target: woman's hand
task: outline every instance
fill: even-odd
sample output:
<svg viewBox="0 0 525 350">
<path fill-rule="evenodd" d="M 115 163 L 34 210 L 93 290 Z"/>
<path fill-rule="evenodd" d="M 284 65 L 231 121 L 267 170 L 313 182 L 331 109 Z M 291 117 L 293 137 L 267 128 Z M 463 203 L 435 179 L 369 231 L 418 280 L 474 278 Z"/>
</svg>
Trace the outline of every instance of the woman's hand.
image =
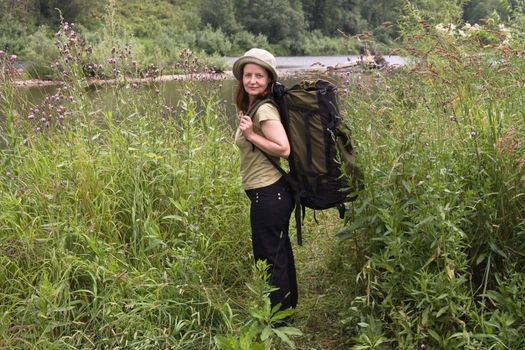
<svg viewBox="0 0 525 350">
<path fill-rule="evenodd" d="M 246 115 L 245 115 L 241 112 L 239 112 L 239 128 L 243 134 L 246 139 L 246 140 L 251 141 L 251 137 L 255 134 L 253 130 L 253 123 L 250 116 Z"/>
</svg>

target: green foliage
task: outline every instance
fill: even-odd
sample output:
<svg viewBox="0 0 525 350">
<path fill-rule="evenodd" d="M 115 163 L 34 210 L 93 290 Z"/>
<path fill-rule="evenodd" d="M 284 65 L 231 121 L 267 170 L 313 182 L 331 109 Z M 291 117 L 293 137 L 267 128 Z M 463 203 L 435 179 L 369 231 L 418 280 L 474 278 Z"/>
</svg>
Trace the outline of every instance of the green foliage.
<svg viewBox="0 0 525 350">
<path fill-rule="evenodd" d="M 213 29 L 218 30 L 220 29 L 227 34 L 233 35 L 240 32 L 244 29 L 240 23 L 235 19 L 235 6 L 233 0 L 225 0 L 219 2 L 212 0 L 203 0 L 199 10 L 200 16 L 203 24 L 210 25 Z"/>
<path fill-rule="evenodd" d="M 238 55 L 242 55 L 246 50 L 246 48 L 257 47 L 268 47 L 269 43 L 267 37 L 262 34 L 255 35 L 249 32 L 245 31 L 240 31 L 234 35 L 232 39 L 233 41 L 233 47 L 232 52 Z"/>
<path fill-rule="evenodd" d="M 58 59 L 59 53 L 52 38 L 51 32 L 48 27 L 42 26 L 38 30 L 27 37 L 25 52 L 26 59 L 30 61 L 30 66 L 25 69 L 31 77 L 44 80 L 52 78 L 53 74 L 53 70 L 50 66 L 49 61 L 54 62 Z"/>
<path fill-rule="evenodd" d="M 196 43 L 198 47 L 208 54 L 217 53 L 221 55 L 225 55 L 226 53 L 231 52 L 232 45 L 230 41 L 224 33 L 220 30 L 214 31 L 211 26 L 207 26 L 200 34 L 197 39 Z"/>
<path fill-rule="evenodd" d="M 361 253 L 364 260 L 359 278 L 364 291 L 348 311 L 348 326 L 355 334 L 351 341 L 358 348 L 372 348 L 373 344 L 390 348 L 431 348 L 440 349 L 519 348 L 523 346 L 523 337 L 518 336 L 523 327 L 523 297 L 515 294 L 522 282 L 524 246 L 522 236 L 525 186 L 523 181 L 524 131 L 522 127 L 523 83 L 513 78 L 525 74 L 525 66 L 520 58 L 523 41 L 520 33 L 493 20 L 482 26 L 442 24 L 432 25 L 424 20 L 424 13 L 411 7 L 402 28 L 408 54 L 416 59 L 408 66 L 395 72 L 355 78 L 355 84 L 350 84 L 347 105 L 355 135 L 361 146 L 360 158 L 365 167 L 367 186 L 347 228 L 340 233 L 342 237 L 355 240 L 366 247 Z M 482 33 L 492 33 L 490 41 L 480 39 Z"/>
<path fill-rule="evenodd" d="M 261 0 L 245 2 L 239 5 L 239 13 L 242 14 L 238 19 L 246 28 L 250 28 L 250 31 L 254 33 L 261 33 L 265 35 L 271 43 L 276 43 L 286 38 L 293 40 L 297 38 L 299 34 L 303 32 L 305 27 L 303 15 L 300 9 L 295 9 L 291 7 L 288 0 L 276 0 L 271 2 L 271 6 L 267 1 Z"/>
<path fill-rule="evenodd" d="M 118 2 L 114 0 L 75 1 L 43 0 L 36 3 L 26 0 L 2 3 L 0 14 L 1 22 L 0 47 L 12 51 L 26 60 L 27 44 L 24 38 L 39 30 L 38 24 L 51 28 L 49 33 L 58 30 L 62 21 L 76 24 L 91 45 L 96 46 L 107 38 L 106 48 L 119 44 L 123 46 L 133 42 L 140 61 L 157 64 L 175 59 L 179 51 L 186 48 L 209 55 L 239 55 L 251 47 L 273 47 L 278 54 L 297 55 L 314 52 L 314 41 L 323 38 L 318 51 L 324 46 L 329 54 L 349 54 L 348 46 L 341 43 L 341 34 L 350 36 L 363 34 L 369 38 L 390 46 L 400 35 L 407 12 L 429 23 L 455 23 L 462 18 L 472 24 L 486 18 L 509 21 L 516 21 L 515 14 L 524 12 L 519 2 L 488 0 L 472 2 L 462 0 L 441 2 L 431 0 L 409 1 L 334 0 L 324 1 L 302 0 L 257 1 L 233 0 L 217 2 L 209 0 L 189 1 L 137 1 Z M 45 68 L 39 62 L 34 65 L 46 76 Z"/>
<path fill-rule="evenodd" d="M 358 41 L 351 38 L 345 37 L 332 38 L 325 36 L 319 31 L 316 30 L 302 37 L 302 40 L 298 43 L 302 54 L 309 55 L 335 55 L 342 52 L 349 54 L 357 54 L 359 51 Z"/>
<path fill-rule="evenodd" d="M 16 18 L 4 14 L 0 19 L 0 48 L 5 51 L 9 51 L 18 54 L 22 53 L 24 51 L 26 44 L 25 39 L 27 35 L 27 24 L 15 19 Z"/>
<path fill-rule="evenodd" d="M 254 275 L 252 283 L 248 284 L 248 288 L 252 292 L 253 302 L 248 311 L 252 319 L 241 329 L 239 337 L 233 335 L 227 336 L 216 336 L 215 340 L 219 348 L 226 350 L 255 350 L 276 349 L 274 343 L 276 338 L 286 344 L 291 348 L 295 350 L 295 345 L 290 338 L 292 336 L 301 336 L 302 332 L 299 329 L 279 324 L 284 320 L 289 318 L 294 315 L 295 310 L 291 309 L 285 310 L 279 310 L 280 305 L 276 305 L 272 309 L 270 299 L 270 292 L 275 289 L 268 285 L 269 280 L 268 267 L 265 261 L 260 260 L 255 264 L 253 269 Z"/>
<path fill-rule="evenodd" d="M 250 263 L 239 256 L 249 256 L 249 240 L 238 239 L 249 230 L 246 217 L 237 215 L 246 204 L 237 182 L 232 180 L 238 173 L 238 164 L 227 140 L 230 130 L 222 117 L 224 110 L 212 82 L 195 86 L 190 82 L 180 85 L 180 96 L 175 105 L 167 105 L 153 87 L 138 89 L 130 82 L 123 79 L 109 89 L 99 87 L 88 91 L 81 75 L 73 74 L 79 61 L 76 57 L 61 63 L 71 74 L 63 76 L 63 86 L 36 107 L 11 92 L 12 81 L 9 75 L 2 74 L 2 115 L 11 116 L 2 120 L 1 136 L 7 140 L 0 150 L 0 232 L 0 300 L 0 346 L 5 349 L 74 347 L 115 348 L 128 346 L 147 349 L 170 348 L 200 349 L 211 348 L 209 334 L 224 332 L 222 318 L 226 313 L 224 305 L 226 287 L 243 286 L 243 276 L 248 276 Z M 2 73 L 7 73 L 11 58 L 2 57 Z M 68 50 L 72 54 L 75 47 L 69 42 Z M 188 73 L 195 67 L 185 64 Z M 187 62 L 193 63 L 192 56 L 186 56 Z"/>
</svg>

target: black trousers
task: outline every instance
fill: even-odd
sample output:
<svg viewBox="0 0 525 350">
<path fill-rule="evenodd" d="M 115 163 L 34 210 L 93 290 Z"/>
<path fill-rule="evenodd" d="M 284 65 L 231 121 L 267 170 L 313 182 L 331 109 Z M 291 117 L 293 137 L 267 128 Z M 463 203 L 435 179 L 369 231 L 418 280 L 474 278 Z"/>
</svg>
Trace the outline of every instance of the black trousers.
<svg viewBox="0 0 525 350">
<path fill-rule="evenodd" d="M 288 185 L 282 177 L 274 184 L 260 188 L 245 191 L 251 201 L 250 212 L 250 217 L 252 233 L 252 243 L 255 260 L 266 260 L 269 266 L 270 284 L 280 289 L 270 293 L 272 307 L 281 302 L 281 310 L 297 306 L 298 296 L 296 274 L 293 252 L 288 232 L 290 217 L 294 207 L 294 201 Z"/>
</svg>

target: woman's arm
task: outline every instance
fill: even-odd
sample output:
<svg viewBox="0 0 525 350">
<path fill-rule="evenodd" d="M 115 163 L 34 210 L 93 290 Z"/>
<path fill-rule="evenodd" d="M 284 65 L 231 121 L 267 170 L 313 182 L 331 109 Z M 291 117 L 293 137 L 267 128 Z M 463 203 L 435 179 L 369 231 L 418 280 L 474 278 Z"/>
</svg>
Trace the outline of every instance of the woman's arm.
<svg viewBox="0 0 525 350">
<path fill-rule="evenodd" d="M 240 119 L 240 123 L 239 127 L 245 138 L 266 153 L 270 155 L 286 158 L 290 155 L 290 147 L 288 139 L 282 123 L 278 120 L 266 120 L 261 122 L 261 130 L 264 137 L 254 132 L 252 120 L 249 116 L 243 115 Z"/>
</svg>

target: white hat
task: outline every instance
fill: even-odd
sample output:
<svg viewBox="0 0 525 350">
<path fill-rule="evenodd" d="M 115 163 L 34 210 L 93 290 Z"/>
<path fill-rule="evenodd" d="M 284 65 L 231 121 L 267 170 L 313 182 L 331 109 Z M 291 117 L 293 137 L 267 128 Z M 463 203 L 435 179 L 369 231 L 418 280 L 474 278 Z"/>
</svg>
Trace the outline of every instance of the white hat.
<svg viewBox="0 0 525 350">
<path fill-rule="evenodd" d="M 242 78 L 243 70 L 244 65 L 248 63 L 253 63 L 261 66 L 267 69 L 271 73 L 273 82 L 277 81 L 278 76 L 276 70 L 276 59 L 271 53 L 266 50 L 258 48 L 253 48 L 248 51 L 234 63 L 233 68 L 233 73 L 236 78 L 240 80 Z"/>
</svg>

